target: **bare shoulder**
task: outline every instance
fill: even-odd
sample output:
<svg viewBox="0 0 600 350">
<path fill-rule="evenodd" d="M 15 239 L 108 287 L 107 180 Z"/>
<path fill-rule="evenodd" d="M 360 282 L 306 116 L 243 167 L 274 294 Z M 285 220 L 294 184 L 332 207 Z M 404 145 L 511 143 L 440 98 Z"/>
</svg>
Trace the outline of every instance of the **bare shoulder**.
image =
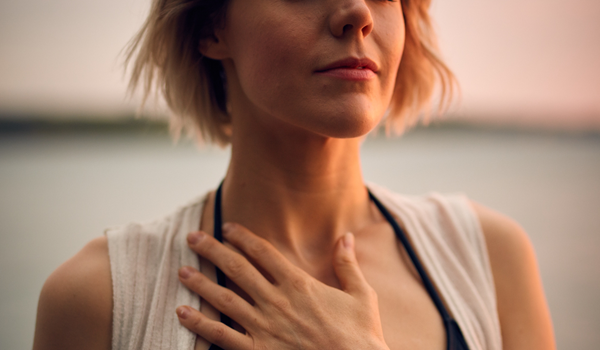
<svg viewBox="0 0 600 350">
<path fill-rule="evenodd" d="M 525 231 L 513 220 L 495 211 L 475 202 L 471 203 L 480 221 L 485 239 L 493 275 L 497 297 L 497 303 L 503 340 L 503 349 L 554 349 L 555 345 L 550 315 L 545 298 L 534 249 Z"/>
<path fill-rule="evenodd" d="M 111 348 L 112 325 L 112 286 L 107 237 L 100 237 L 91 241 L 78 253 L 55 270 L 46 281 L 42 289 L 39 300 L 33 349 L 87 349 L 98 350 Z"/>
</svg>

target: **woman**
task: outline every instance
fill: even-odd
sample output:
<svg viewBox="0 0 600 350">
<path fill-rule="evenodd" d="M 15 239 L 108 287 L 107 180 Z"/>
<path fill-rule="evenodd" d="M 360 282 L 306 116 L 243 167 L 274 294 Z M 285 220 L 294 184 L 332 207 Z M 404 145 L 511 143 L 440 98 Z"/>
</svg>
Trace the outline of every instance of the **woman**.
<svg viewBox="0 0 600 350">
<path fill-rule="evenodd" d="M 387 127 L 398 130 L 411 123 L 429 104 L 436 76 L 442 87 L 442 101 L 452 85 L 452 75 L 434 53 L 435 43 L 427 12 L 429 1 L 323 0 L 155 0 L 148 20 L 131 48 L 130 57 L 137 54 L 132 80 L 133 85 L 143 78 L 147 94 L 157 85 L 176 117 L 175 129 L 192 125 L 206 141 L 231 145 L 231 160 L 222 187 L 165 218 L 148 224 L 132 224 L 107 231 L 106 236 L 94 240 L 48 278 L 40 297 L 34 349 L 291 349 L 554 349 L 552 328 L 532 248 L 523 230 L 508 218 L 459 196 L 405 197 L 374 185 L 365 186 L 360 169 L 359 149 L 362 138 L 376 127 L 388 110 Z"/>
</svg>

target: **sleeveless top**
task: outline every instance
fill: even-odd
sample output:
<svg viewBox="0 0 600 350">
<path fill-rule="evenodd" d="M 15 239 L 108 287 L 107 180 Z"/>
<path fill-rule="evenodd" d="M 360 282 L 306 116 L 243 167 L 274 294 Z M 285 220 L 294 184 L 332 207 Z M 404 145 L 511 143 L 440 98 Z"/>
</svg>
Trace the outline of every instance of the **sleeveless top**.
<svg viewBox="0 0 600 350">
<path fill-rule="evenodd" d="M 192 266 L 199 269 L 197 255 L 187 246 L 187 233 L 198 230 L 206 195 L 160 220 L 144 224 L 131 224 L 106 230 L 113 283 L 113 327 L 112 350 L 128 349 L 132 350 L 169 349 L 194 350 L 196 335 L 180 325 L 175 313 L 175 308 L 180 305 L 188 305 L 199 310 L 200 302 L 198 296 L 183 286 L 178 280 L 178 268 L 184 265 Z M 466 197 L 459 195 L 442 195 L 434 193 L 424 196 L 407 196 L 396 194 L 384 188 L 369 183 L 368 188 L 394 218 L 403 224 L 406 236 L 449 313 L 460 329 L 470 350 L 502 350 L 502 345 L 492 273 L 482 231 L 479 222 Z"/>
</svg>

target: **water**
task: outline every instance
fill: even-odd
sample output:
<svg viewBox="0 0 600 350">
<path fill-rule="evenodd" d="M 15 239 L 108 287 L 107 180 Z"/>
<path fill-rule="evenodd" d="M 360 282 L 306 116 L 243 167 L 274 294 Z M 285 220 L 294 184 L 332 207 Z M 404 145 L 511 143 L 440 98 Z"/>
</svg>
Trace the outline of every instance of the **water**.
<svg viewBox="0 0 600 350">
<path fill-rule="evenodd" d="M 228 151 L 207 148 L 199 150 L 187 142 L 174 146 L 166 137 L 154 134 L 142 135 L 116 134 L 63 134 L 55 135 L 0 135 L 0 349 L 31 349 L 38 295 L 45 279 L 60 264 L 74 254 L 91 238 L 101 235 L 104 228 L 133 220 L 142 221 L 162 216 L 217 185 L 224 173 L 228 159 Z M 402 193 L 417 194 L 435 190 L 441 192 L 461 192 L 516 219 L 529 233 L 536 250 L 543 280 L 555 327 L 559 348 L 579 350 L 595 349 L 600 340 L 600 255 L 595 253 L 600 247 L 600 136 L 573 135 L 450 128 L 420 129 L 399 139 L 390 140 L 369 138 L 363 146 L 363 168 L 367 179 Z"/>
</svg>

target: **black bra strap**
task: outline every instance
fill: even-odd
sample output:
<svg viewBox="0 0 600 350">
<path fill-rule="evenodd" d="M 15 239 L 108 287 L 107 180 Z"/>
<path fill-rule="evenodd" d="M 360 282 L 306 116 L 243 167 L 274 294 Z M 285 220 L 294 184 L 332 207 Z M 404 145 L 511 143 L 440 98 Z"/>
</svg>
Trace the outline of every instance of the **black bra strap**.
<svg viewBox="0 0 600 350">
<path fill-rule="evenodd" d="M 440 298 L 429 277 L 402 229 L 389 212 L 369 190 L 369 196 L 386 219 L 392 227 L 397 237 L 401 242 L 409 256 L 421 279 L 427 291 L 434 303 L 444 321 L 450 320 L 450 316 Z"/>
<path fill-rule="evenodd" d="M 447 350 L 467 350 L 469 349 L 459 326 L 453 318 L 449 314 L 434 286 L 427 273 L 421 263 L 405 233 L 390 213 L 372 193 L 368 190 L 370 199 L 374 202 L 377 207 L 392 227 L 397 237 L 401 242 L 407 252 L 423 283 L 426 289 L 442 318 L 446 333 L 446 338 Z"/>
<path fill-rule="evenodd" d="M 430 279 L 407 238 L 404 232 L 393 217 L 374 195 L 368 190 L 369 196 L 374 203 L 392 227 L 397 237 L 405 248 L 423 283 L 426 289 L 442 318 L 446 332 L 448 350 L 469 350 L 459 326 L 449 314 Z M 214 213 L 214 238 L 223 243 L 222 232 L 222 225 L 221 200 L 223 183 L 221 183 L 216 193 Z M 220 286 L 226 286 L 226 275 L 216 266 L 217 281 Z M 232 328 L 231 320 L 227 315 L 220 313 L 221 322 Z M 213 344 L 208 350 L 222 350 L 221 348 Z"/>
<path fill-rule="evenodd" d="M 215 196 L 214 217 L 213 223 L 214 227 L 214 238 L 218 240 L 219 242 L 223 243 L 222 230 L 222 214 L 221 212 L 222 208 L 221 201 L 222 193 L 222 189 L 223 183 L 221 182 Z M 222 270 L 215 266 L 216 271 L 217 281 L 220 286 L 226 287 L 226 277 Z M 230 317 L 220 312 L 220 318 L 221 322 L 228 326 L 232 328 L 232 322 Z M 208 350 L 223 350 L 223 349 L 213 344 L 212 344 Z"/>
</svg>

